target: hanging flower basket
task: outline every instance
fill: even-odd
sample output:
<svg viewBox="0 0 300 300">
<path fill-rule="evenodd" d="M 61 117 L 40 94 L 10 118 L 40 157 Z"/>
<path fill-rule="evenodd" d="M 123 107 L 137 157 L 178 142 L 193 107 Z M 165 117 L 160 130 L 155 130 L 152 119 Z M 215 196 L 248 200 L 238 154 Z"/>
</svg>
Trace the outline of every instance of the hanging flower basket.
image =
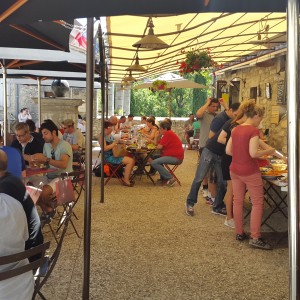
<svg viewBox="0 0 300 300">
<path fill-rule="evenodd" d="M 210 69 L 219 67 L 223 67 L 222 66 L 217 64 L 212 58 L 210 54 L 210 50 L 209 49 L 205 50 L 201 50 L 197 49 L 199 50 L 194 50 L 186 52 L 186 57 L 184 61 L 180 63 L 179 72 L 181 75 L 190 73 L 199 72 Z"/>
<path fill-rule="evenodd" d="M 152 84 L 152 88 L 156 90 L 163 90 L 163 91 L 167 90 L 168 86 L 167 81 L 161 80 L 155 80 Z"/>
</svg>

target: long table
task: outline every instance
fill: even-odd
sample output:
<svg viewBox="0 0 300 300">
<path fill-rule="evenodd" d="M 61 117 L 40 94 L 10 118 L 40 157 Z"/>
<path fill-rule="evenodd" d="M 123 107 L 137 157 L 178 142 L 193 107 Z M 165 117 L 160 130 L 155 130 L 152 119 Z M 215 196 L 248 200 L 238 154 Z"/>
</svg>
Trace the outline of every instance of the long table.
<svg viewBox="0 0 300 300">
<path fill-rule="evenodd" d="M 276 179 L 269 179 L 263 176 L 262 176 L 264 183 L 263 190 L 264 188 L 264 198 L 267 204 L 272 208 L 271 210 L 263 220 L 261 225 L 265 225 L 264 224 L 269 227 L 272 231 L 276 231 L 268 222 L 268 221 L 272 216 L 274 214 L 278 212 L 282 214 L 287 220 L 288 216 L 286 209 L 288 205 L 287 200 L 287 193 L 288 189 L 287 185 L 288 184 Z"/>
<path fill-rule="evenodd" d="M 268 213 L 263 219 L 261 225 L 265 225 L 269 227 L 272 231 L 277 232 L 269 223 L 271 217 L 276 213 L 281 213 L 286 220 L 288 217 L 286 210 L 288 205 L 287 201 L 287 197 L 288 185 L 276 179 L 269 179 L 268 177 L 262 176 L 263 180 L 263 184 L 264 198 L 265 201 L 271 209 Z M 251 214 L 251 209 L 249 209 L 244 217 L 245 219 Z"/>
</svg>

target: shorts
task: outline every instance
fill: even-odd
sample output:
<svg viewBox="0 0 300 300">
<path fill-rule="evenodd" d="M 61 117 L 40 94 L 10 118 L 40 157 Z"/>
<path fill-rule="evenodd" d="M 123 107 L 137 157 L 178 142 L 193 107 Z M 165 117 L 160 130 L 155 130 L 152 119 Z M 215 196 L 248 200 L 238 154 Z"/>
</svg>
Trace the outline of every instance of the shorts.
<svg viewBox="0 0 300 300">
<path fill-rule="evenodd" d="M 188 130 L 187 132 L 186 130 L 186 135 L 188 135 L 188 137 L 193 137 L 194 133 L 194 130 Z"/>
<path fill-rule="evenodd" d="M 226 154 L 225 153 L 222 157 L 221 165 L 223 177 L 223 179 L 227 181 L 232 179 L 231 178 L 229 168 L 232 160 L 232 156 Z"/>
<path fill-rule="evenodd" d="M 56 183 L 59 179 L 59 177 L 50 179 L 46 176 L 32 175 L 34 176 L 27 177 L 26 180 L 25 185 L 30 182 L 35 187 L 41 190 L 44 185 L 49 185 L 52 189 L 54 194 L 56 191 L 56 186 L 55 181 Z"/>
</svg>

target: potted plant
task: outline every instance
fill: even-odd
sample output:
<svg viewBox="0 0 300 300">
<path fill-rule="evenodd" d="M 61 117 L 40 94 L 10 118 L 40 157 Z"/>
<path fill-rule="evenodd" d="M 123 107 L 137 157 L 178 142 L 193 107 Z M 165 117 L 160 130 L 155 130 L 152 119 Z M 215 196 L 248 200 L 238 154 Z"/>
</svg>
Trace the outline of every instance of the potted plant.
<svg viewBox="0 0 300 300">
<path fill-rule="evenodd" d="M 167 81 L 163 80 L 155 80 L 152 84 L 152 88 L 156 90 L 167 90 L 167 85 L 168 87 Z"/>
<path fill-rule="evenodd" d="M 205 50 L 195 49 L 197 50 L 191 50 L 186 53 L 186 57 L 184 61 L 180 63 L 179 71 L 181 75 L 196 72 L 200 72 L 211 68 L 222 67 L 221 65 L 219 66 L 212 58 L 210 54 L 210 50 L 209 49 Z"/>
</svg>

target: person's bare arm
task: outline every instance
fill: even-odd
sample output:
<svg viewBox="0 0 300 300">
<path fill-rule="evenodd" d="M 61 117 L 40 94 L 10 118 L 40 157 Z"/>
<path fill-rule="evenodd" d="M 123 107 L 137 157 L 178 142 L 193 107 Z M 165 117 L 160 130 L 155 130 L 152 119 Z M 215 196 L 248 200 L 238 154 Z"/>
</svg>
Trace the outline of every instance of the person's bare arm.
<svg viewBox="0 0 300 300">
<path fill-rule="evenodd" d="M 49 164 L 54 167 L 62 169 L 64 169 L 67 167 L 69 159 L 70 159 L 69 155 L 65 154 L 61 154 L 60 158 L 59 160 L 51 159 L 50 158 Z M 32 154 L 32 159 L 34 162 L 41 163 L 47 163 L 48 161 L 48 157 L 41 153 L 37 153 L 33 155 Z"/>
<path fill-rule="evenodd" d="M 275 149 L 269 146 L 268 147 L 268 148 L 263 150 L 259 150 L 259 137 L 257 136 L 255 136 L 251 138 L 249 144 L 249 153 L 252 158 L 257 158 L 261 157 L 265 155 L 270 155 L 274 154 L 275 150 Z"/>
<path fill-rule="evenodd" d="M 203 115 L 207 108 L 210 104 L 211 102 L 211 98 L 208 98 L 205 104 L 197 110 L 196 115 L 198 118 L 202 118 Z"/>
<path fill-rule="evenodd" d="M 226 132 L 223 130 L 222 130 L 218 137 L 217 142 L 225 145 L 226 144 L 227 136 L 227 132 Z"/>
<path fill-rule="evenodd" d="M 232 139 L 231 136 L 226 146 L 226 153 L 227 155 L 231 155 L 232 157 Z"/>
</svg>

